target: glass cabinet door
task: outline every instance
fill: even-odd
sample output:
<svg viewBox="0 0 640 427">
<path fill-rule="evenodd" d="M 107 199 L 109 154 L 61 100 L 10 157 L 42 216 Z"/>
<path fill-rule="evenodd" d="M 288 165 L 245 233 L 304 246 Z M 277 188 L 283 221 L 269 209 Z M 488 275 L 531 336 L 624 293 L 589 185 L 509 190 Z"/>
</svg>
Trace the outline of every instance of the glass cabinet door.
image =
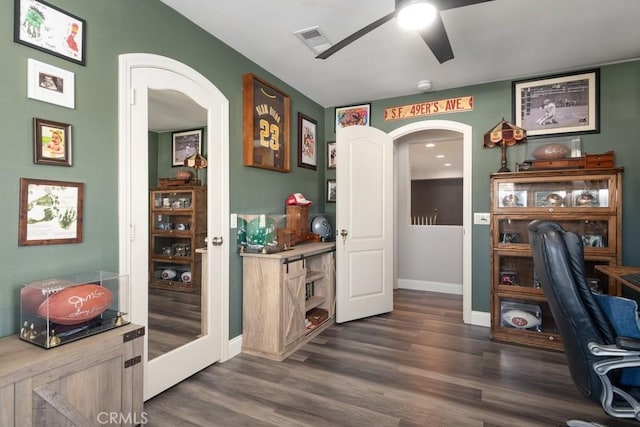
<svg viewBox="0 0 640 427">
<path fill-rule="evenodd" d="M 550 211 L 556 211 L 568 208 L 575 209 L 584 209 L 591 208 L 597 211 L 614 205 L 612 200 L 613 194 L 609 190 L 611 186 L 609 177 L 596 178 L 590 179 L 577 179 L 533 180 L 513 182 L 509 181 L 496 181 L 496 186 L 493 190 L 498 197 L 494 197 L 495 208 L 503 209 L 508 208 L 538 208 Z"/>
</svg>

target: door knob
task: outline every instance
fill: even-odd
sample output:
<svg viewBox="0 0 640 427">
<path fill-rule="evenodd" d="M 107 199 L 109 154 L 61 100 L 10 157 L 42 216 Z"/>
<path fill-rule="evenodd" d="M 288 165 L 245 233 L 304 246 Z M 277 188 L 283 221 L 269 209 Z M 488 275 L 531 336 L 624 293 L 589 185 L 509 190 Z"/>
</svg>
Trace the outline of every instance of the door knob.
<svg viewBox="0 0 640 427">
<path fill-rule="evenodd" d="M 223 238 L 221 237 L 213 237 L 212 240 L 212 245 L 217 246 L 219 246 L 223 244 Z"/>
</svg>

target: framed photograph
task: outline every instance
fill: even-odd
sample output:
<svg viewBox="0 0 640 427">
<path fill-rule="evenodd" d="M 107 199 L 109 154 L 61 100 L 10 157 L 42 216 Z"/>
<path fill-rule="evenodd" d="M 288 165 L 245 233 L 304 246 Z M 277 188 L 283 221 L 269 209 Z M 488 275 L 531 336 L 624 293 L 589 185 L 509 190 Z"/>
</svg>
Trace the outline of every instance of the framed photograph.
<svg viewBox="0 0 640 427">
<path fill-rule="evenodd" d="M 243 165 L 247 166 L 267 169 L 282 172 L 290 172 L 290 96 L 263 80 L 252 74 L 244 74 L 243 79 Z"/>
<path fill-rule="evenodd" d="M 85 66 L 86 21 L 42 0 L 15 0 L 14 13 L 14 41 L 22 44 Z"/>
<path fill-rule="evenodd" d="M 34 136 L 34 163 L 39 164 L 66 166 L 72 166 L 72 131 L 71 133 L 72 125 L 38 118 L 33 118 L 33 124 L 34 128 L 33 132 Z"/>
<path fill-rule="evenodd" d="M 370 126 L 370 114 L 371 104 L 361 104 L 352 106 L 336 107 L 335 112 L 335 129 L 351 126 L 358 125 Z"/>
<path fill-rule="evenodd" d="M 183 166 L 185 159 L 197 153 L 201 154 L 203 134 L 204 134 L 204 129 L 196 129 L 192 130 L 188 130 L 176 132 L 172 132 L 172 167 Z"/>
<path fill-rule="evenodd" d="M 335 169 L 336 167 L 336 142 L 334 141 L 328 141 L 327 144 L 327 169 Z"/>
<path fill-rule="evenodd" d="M 528 138 L 564 134 L 599 133 L 599 69 L 585 71 L 555 75 L 512 82 L 513 110 L 514 123 L 518 126 L 526 129 Z"/>
<path fill-rule="evenodd" d="M 20 178 L 19 226 L 18 241 L 19 246 L 65 244 L 82 242 L 83 201 L 84 183 L 44 180 Z"/>
<path fill-rule="evenodd" d="M 316 170 L 317 166 L 317 121 L 299 112 L 298 115 L 298 166 L 304 168 Z"/>
<path fill-rule="evenodd" d="M 54 104 L 68 108 L 75 109 L 75 77 L 74 73 L 40 62 L 30 58 L 28 60 L 27 93 L 28 98 Z"/>
<path fill-rule="evenodd" d="M 327 182 L 327 197 L 326 201 L 330 203 L 335 203 L 337 199 L 336 198 L 336 180 L 332 179 L 328 179 Z"/>
</svg>

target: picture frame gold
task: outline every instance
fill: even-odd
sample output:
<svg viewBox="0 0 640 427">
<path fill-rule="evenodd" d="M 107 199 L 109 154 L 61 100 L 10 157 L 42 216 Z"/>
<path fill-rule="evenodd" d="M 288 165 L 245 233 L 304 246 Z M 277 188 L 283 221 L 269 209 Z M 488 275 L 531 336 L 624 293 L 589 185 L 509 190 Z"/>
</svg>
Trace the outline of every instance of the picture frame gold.
<svg viewBox="0 0 640 427">
<path fill-rule="evenodd" d="M 50 245 L 59 244 L 81 243 L 83 239 L 83 209 L 84 183 L 21 178 L 20 183 L 18 246 Z"/>
<path fill-rule="evenodd" d="M 286 173 L 290 172 L 290 99 L 289 95 L 253 74 L 244 74 L 243 79 L 243 165 Z"/>
<path fill-rule="evenodd" d="M 33 118 L 34 152 L 34 163 L 38 164 L 64 166 L 68 167 L 72 166 L 72 127 L 70 124 L 38 118 Z"/>
</svg>

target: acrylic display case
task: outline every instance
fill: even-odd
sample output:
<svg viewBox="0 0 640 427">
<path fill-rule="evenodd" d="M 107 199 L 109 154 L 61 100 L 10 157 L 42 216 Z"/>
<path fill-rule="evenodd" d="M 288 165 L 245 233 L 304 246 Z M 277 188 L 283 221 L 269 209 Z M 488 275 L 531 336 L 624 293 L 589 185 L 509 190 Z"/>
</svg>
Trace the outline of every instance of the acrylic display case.
<svg viewBox="0 0 640 427">
<path fill-rule="evenodd" d="M 271 253 L 280 252 L 290 248 L 294 245 L 288 239 L 287 226 L 286 221 L 288 216 L 280 214 L 238 214 L 237 235 L 237 242 L 238 252 L 261 253 Z"/>
<path fill-rule="evenodd" d="M 103 271 L 92 272 L 80 273 L 36 281 L 23 285 L 20 291 L 20 320 L 21 328 L 19 336 L 23 340 L 47 349 L 112 329 L 129 323 L 129 276 Z"/>
</svg>

